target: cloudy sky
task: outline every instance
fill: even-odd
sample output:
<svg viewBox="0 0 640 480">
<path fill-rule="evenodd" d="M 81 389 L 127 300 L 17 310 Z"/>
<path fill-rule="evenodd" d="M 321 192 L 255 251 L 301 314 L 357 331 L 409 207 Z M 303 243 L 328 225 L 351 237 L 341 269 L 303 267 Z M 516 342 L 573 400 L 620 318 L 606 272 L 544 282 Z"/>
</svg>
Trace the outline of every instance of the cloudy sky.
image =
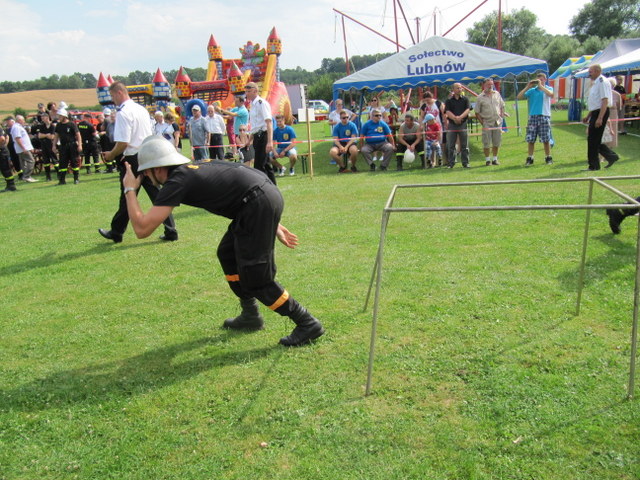
<svg viewBox="0 0 640 480">
<path fill-rule="evenodd" d="M 271 28 L 275 26 L 283 42 L 282 68 L 318 69 L 322 59 L 344 56 L 344 47 L 340 17 L 332 9 L 338 9 L 393 39 L 393 0 L 352 0 L 345 2 L 334 0 L 248 0 L 231 2 L 220 0 L 165 1 L 160 0 L 0 0 L 0 80 L 31 80 L 54 74 L 93 73 L 97 77 L 100 72 L 123 75 L 135 70 L 149 71 L 174 69 L 182 65 L 188 67 L 207 67 L 206 45 L 211 34 L 217 39 L 226 58 L 239 58 L 238 49 L 249 40 L 265 45 Z M 451 0 L 447 6 L 437 0 L 402 0 L 402 5 L 415 35 L 416 18 L 421 18 L 421 40 L 434 32 L 434 10 L 437 34 L 444 33 L 480 4 L 483 0 Z M 587 0 L 563 0 L 559 9 L 557 1 L 547 0 L 502 0 L 503 12 L 525 7 L 538 15 L 538 26 L 553 34 L 567 34 L 569 21 Z M 346 21 L 348 55 L 368 54 L 393 51 L 395 46 L 348 20 Z M 446 37 L 464 41 L 467 28 L 498 7 L 498 0 L 489 0 Z M 401 30 L 400 43 L 408 47 L 412 42 L 401 19 L 399 26 Z"/>
</svg>

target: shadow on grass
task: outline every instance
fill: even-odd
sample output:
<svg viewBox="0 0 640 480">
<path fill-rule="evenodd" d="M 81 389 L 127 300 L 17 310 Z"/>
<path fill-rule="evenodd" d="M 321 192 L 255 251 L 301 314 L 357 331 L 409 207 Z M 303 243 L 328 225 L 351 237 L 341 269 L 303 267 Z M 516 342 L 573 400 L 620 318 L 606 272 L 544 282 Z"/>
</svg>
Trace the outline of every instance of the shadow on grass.
<svg viewBox="0 0 640 480">
<path fill-rule="evenodd" d="M 249 350 L 224 352 L 207 350 L 194 353 L 194 351 L 213 345 L 217 345 L 235 332 L 215 337 L 206 337 L 178 344 L 170 345 L 150 351 L 122 360 L 109 362 L 58 372 L 47 377 L 35 380 L 12 390 L 0 391 L 0 404 L 3 410 L 37 411 L 46 409 L 66 407 L 72 404 L 96 404 L 147 393 L 184 380 L 214 368 L 249 362 L 267 355 L 281 347 L 275 346 Z M 262 381 L 253 392 L 254 399 L 281 356 L 277 355 Z M 179 362 L 175 357 L 191 352 L 190 359 Z M 247 411 L 250 407 L 251 400 L 247 405 Z"/>
<path fill-rule="evenodd" d="M 601 242 L 609 247 L 609 251 L 597 257 L 590 257 L 588 251 L 585 267 L 585 286 L 591 283 L 605 280 L 611 273 L 625 268 L 629 265 L 635 265 L 635 260 L 636 248 L 634 244 L 625 242 L 612 234 L 604 234 L 591 238 Z M 569 290 L 577 290 L 580 271 L 580 260 L 578 256 L 576 260 L 575 267 L 560 274 L 558 278 L 561 283 Z M 607 221 L 606 216 L 602 220 L 606 225 Z"/>
<path fill-rule="evenodd" d="M 0 268 L 0 277 L 13 275 L 36 269 L 43 268 L 79 259 L 86 259 L 88 256 L 108 253 L 113 250 L 114 244 L 110 242 L 101 241 L 100 244 L 86 250 L 80 251 L 70 251 L 60 255 L 58 251 L 51 251 L 35 258 L 28 259 L 11 265 L 6 265 Z M 147 243 L 133 243 L 126 245 L 117 245 L 117 250 L 145 247 Z"/>
</svg>

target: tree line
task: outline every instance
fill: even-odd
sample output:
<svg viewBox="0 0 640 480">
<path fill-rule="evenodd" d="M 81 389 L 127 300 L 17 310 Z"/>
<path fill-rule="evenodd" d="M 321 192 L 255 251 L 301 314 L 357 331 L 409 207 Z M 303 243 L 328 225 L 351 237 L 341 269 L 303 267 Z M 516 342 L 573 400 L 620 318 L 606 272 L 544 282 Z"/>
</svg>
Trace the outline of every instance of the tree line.
<svg viewBox="0 0 640 480">
<path fill-rule="evenodd" d="M 536 15 L 525 8 L 514 10 L 510 13 L 502 16 L 502 50 L 547 61 L 550 73 L 555 71 L 567 58 L 596 53 L 617 38 L 640 37 L 640 0 L 591 0 L 571 20 L 569 26 L 570 35 L 551 35 L 537 25 L 538 19 Z M 323 58 L 318 69 L 310 71 L 300 68 L 281 70 L 281 80 L 286 84 L 308 84 L 308 98 L 330 100 L 332 96 L 332 84 L 347 73 L 345 58 Z M 93 74 L 76 72 L 72 75 L 53 75 L 34 80 L 12 82 L 6 81 L 0 82 L 0 94 L 27 90 L 95 88 L 97 80 Z M 467 42 L 497 49 L 497 27 L 498 11 L 493 11 L 467 30 Z M 390 52 L 372 55 L 356 55 L 349 59 L 351 72 L 360 70 L 393 54 Z M 119 80 L 129 85 L 150 83 L 155 73 L 136 70 L 125 76 L 114 76 L 114 80 Z M 206 68 L 184 68 L 193 81 L 205 80 Z M 178 69 L 163 72 L 170 83 L 174 82 Z M 557 11 L 549 14 L 557 15 Z"/>
</svg>

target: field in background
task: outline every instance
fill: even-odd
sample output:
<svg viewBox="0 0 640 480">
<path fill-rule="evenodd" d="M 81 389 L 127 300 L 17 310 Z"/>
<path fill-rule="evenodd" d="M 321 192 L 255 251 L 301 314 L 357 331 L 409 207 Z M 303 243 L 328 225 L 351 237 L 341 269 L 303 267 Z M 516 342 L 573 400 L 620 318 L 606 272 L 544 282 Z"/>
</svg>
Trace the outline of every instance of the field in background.
<svg viewBox="0 0 640 480">
<path fill-rule="evenodd" d="M 77 108 L 84 107 L 92 107 L 98 104 L 96 91 L 93 87 L 88 89 L 77 89 L 73 90 L 65 89 L 38 90 L 32 91 L 0 94 L 0 113 L 12 113 L 14 109 L 19 107 L 24 109 L 33 114 L 37 109 L 37 104 L 40 102 L 46 104 L 51 101 L 58 103 L 63 100 L 68 105 L 73 105 Z"/>
</svg>

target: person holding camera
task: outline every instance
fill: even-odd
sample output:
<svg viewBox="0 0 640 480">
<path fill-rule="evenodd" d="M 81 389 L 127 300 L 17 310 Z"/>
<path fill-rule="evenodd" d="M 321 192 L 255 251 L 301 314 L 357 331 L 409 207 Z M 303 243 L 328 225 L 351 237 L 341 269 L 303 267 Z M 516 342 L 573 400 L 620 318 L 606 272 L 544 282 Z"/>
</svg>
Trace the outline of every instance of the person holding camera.
<svg viewBox="0 0 640 480">
<path fill-rule="evenodd" d="M 546 83 L 547 76 L 543 73 L 538 73 L 535 80 L 531 80 L 518 94 L 517 98 L 520 100 L 526 97 L 528 102 L 528 121 L 525 140 L 528 144 L 528 157 L 527 155 L 525 166 L 531 166 L 534 162 L 535 140 L 539 137 L 543 144 L 545 155 L 545 163 L 549 165 L 553 163 L 550 150 L 551 134 L 551 100 L 553 96 L 553 88 Z"/>
</svg>

